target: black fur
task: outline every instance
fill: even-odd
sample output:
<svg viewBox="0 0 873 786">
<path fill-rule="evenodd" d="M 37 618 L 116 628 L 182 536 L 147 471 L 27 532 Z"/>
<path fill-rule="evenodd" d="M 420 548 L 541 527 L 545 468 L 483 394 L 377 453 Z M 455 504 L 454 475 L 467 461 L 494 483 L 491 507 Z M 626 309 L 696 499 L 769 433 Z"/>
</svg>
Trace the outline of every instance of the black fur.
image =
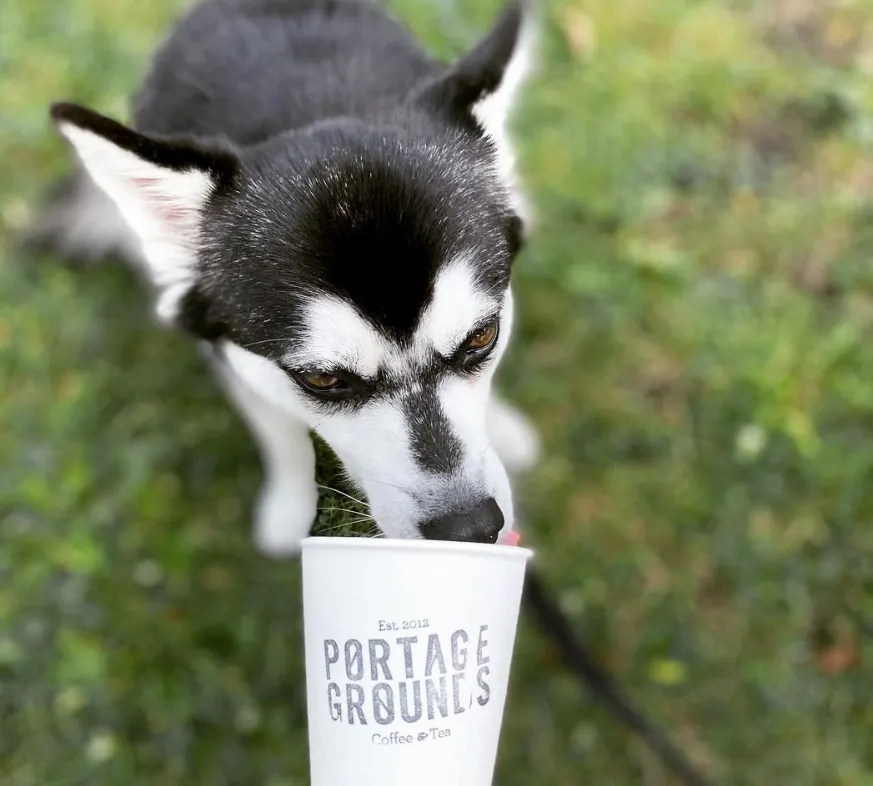
<svg viewBox="0 0 873 786">
<path fill-rule="evenodd" d="M 202 213 L 193 284 L 177 304 L 176 327 L 213 345 L 225 338 L 278 362 L 303 341 L 301 316 L 306 300 L 327 293 L 348 301 L 384 335 L 407 345 L 431 298 L 439 270 L 461 254 L 470 260 L 477 287 L 499 298 L 509 284 L 511 263 L 522 242 L 521 221 L 512 208 L 511 196 L 497 172 L 495 147 L 474 116 L 473 105 L 499 86 L 521 35 L 526 0 L 511 0 L 490 33 L 458 62 L 447 66 L 428 55 L 397 22 L 371 0 L 208 0 L 188 13 L 158 50 L 135 104 L 132 128 L 71 103 L 53 105 L 53 119 L 91 131 L 152 164 L 176 171 L 198 169 L 208 174 L 213 187 Z M 441 377 L 458 372 L 454 358 L 426 357 L 427 377 L 414 385 L 383 370 L 377 380 L 365 381 L 367 395 L 314 402 L 326 408 L 358 406 L 370 396 L 402 399 L 415 459 L 426 471 L 449 474 L 459 468 L 463 450 L 439 404 L 435 391 Z"/>
<path fill-rule="evenodd" d="M 458 468 L 463 458 L 463 449 L 438 401 L 435 385 L 420 386 L 413 392 L 406 393 L 403 397 L 403 407 L 410 434 L 410 440 L 415 460 L 423 469 L 438 473 L 450 474 Z"/>
<path fill-rule="evenodd" d="M 349 300 L 379 328 L 401 341 L 407 339 L 430 298 L 437 270 L 459 252 L 472 254 L 481 283 L 498 292 L 507 286 L 511 260 L 519 245 L 519 222 L 493 169 L 494 150 L 472 117 L 471 104 L 497 86 L 519 36 L 523 2 L 513 0 L 488 37 L 451 68 L 431 58 L 384 10 L 366 0 L 209 0 L 184 17 L 157 53 L 133 112 L 136 131 L 73 104 L 55 105 L 53 116 L 96 132 L 149 161 L 172 168 L 198 167 L 212 174 L 216 187 L 205 217 L 197 292 L 183 302 L 178 325 L 202 339 L 230 338 L 274 358 L 287 350 L 278 339 L 294 337 L 301 296 L 326 290 Z"/>
<path fill-rule="evenodd" d="M 152 68 L 138 97 L 133 124 L 145 132 L 167 134 L 223 135 L 240 145 L 253 145 L 292 129 L 300 129 L 327 118 L 378 116 L 393 111 L 419 83 L 444 71 L 445 67 L 429 56 L 400 25 L 373 2 L 365 0 L 211 0 L 196 7 L 184 17 L 154 57 Z"/>
<path fill-rule="evenodd" d="M 274 340 L 295 334 L 295 316 L 300 298 L 319 292 L 331 292 L 351 302 L 379 328 L 400 341 L 408 340 L 431 296 L 433 284 L 440 267 L 461 251 L 473 254 L 482 283 L 498 293 L 509 282 L 510 240 L 508 218 L 493 194 L 501 189 L 479 156 L 487 155 L 486 144 L 478 139 L 467 140 L 450 129 L 430 139 L 403 127 L 369 126 L 351 119 L 325 124 L 310 132 L 280 136 L 246 153 L 242 188 L 216 204 L 204 221 L 209 242 L 202 255 L 203 274 L 221 320 L 236 327 L 234 338 L 242 344 L 262 347 L 264 352 L 283 350 Z"/>
<path fill-rule="evenodd" d="M 426 87 L 419 99 L 423 103 L 429 103 L 438 111 L 450 113 L 454 121 L 472 130 L 477 126 L 469 111 L 470 106 L 499 87 L 506 67 L 515 50 L 526 10 L 524 2 L 509 2 L 491 32 L 464 57 L 450 69 L 449 73 Z"/>
<path fill-rule="evenodd" d="M 177 321 L 180 328 L 189 333 L 197 336 L 208 342 L 212 343 L 229 334 L 228 326 L 212 314 L 209 301 L 203 296 L 199 288 L 195 284 L 185 295 L 181 301 Z"/>
<path fill-rule="evenodd" d="M 89 109 L 72 103 L 60 102 L 52 105 L 51 114 L 55 122 L 65 122 L 88 129 L 136 155 L 147 162 L 176 171 L 183 171 L 194 168 L 202 170 L 210 174 L 219 189 L 228 189 L 232 187 L 239 170 L 239 161 L 231 152 L 216 144 L 210 146 L 203 140 L 195 141 L 194 136 L 176 138 L 150 137 Z"/>
</svg>

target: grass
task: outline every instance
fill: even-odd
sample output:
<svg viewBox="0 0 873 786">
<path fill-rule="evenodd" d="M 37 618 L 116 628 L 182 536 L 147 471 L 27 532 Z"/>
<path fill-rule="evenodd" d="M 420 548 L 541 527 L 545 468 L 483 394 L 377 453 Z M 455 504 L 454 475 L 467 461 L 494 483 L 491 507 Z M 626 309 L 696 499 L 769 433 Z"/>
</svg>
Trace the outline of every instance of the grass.
<svg viewBox="0 0 873 786">
<path fill-rule="evenodd" d="M 516 122 L 523 171 L 539 212 L 539 227 L 518 268 L 520 328 L 501 386 L 537 420 L 548 449 L 542 464 L 519 491 L 528 513 L 527 537 L 568 612 L 604 660 L 697 761 L 722 784 L 776 783 L 797 786 L 873 785 L 873 263 L 873 6 L 832 0 L 566 0 L 548 5 L 541 67 Z M 66 152 L 47 122 L 46 105 L 55 98 L 71 98 L 120 116 L 148 54 L 183 3 L 178 0 L 13 0 L 0 5 L 0 383 L 0 781 L 11 786 L 306 783 L 306 759 L 297 567 L 259 558 L 250 543 L 248 513 L 260 477 L 254 446 L 184 340 L 154 329 L 141 291 L 125 271 L 110 267 L 80 272 L 14 250 L 11 242 L 44 187 L 69 164 Z M 658 764 L 618 723 L 587 702 L 527 622 L 521 629 L 499 768 L 501 786 L 671 783 Z M 398 12 L 442 54 L 456 53 L 490 20 L 500 0 L 404 0 Z M 325 511 L 322 528 L 342 525 L 348 514 Z"/>
</svg>

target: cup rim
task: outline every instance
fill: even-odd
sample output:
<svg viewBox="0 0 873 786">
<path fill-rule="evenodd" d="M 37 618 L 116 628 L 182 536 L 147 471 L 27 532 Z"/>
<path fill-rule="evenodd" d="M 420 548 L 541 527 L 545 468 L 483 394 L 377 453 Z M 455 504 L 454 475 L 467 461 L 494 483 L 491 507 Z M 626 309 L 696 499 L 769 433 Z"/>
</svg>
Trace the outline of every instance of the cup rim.
<svg viewBox="0 0 873 786">
<path fill-rule="evenodd" d="M 445 552 L 483 557 L 497 557 L 514 560 L 529 560 L 535 554 L 532 550 L 524 547 L 499 544 L 481 544 L 461 542 L 415 539 L 347 537 L 339 536 L 308 536 L 301 541 L 302 550 L 335 549 L 412 551 L 422 553 Z"/>
</svg>

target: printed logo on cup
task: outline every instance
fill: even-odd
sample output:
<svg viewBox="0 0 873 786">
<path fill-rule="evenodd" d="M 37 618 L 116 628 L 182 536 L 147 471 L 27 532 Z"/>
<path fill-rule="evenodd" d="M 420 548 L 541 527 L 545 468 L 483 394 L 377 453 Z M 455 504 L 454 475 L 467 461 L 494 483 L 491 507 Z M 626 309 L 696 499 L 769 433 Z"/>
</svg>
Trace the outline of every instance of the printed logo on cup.
<svg viewBox="0 0 873 786">
<path fill-rule="evenodd" d="M 491 663 L 487 623 L 470 630 L 461 628 L 443 632 L 430 632 L 430 620 L 417 620 L 400 624 L 384 621 L 378 623 L 378 638 L 323 639 L 325 711 L 333 723 L 370 730 L 373 745 L 413 744 L 451 736 L 451 729 L 440 723 L 487 706 L 491 698 Z"/>
</svg>

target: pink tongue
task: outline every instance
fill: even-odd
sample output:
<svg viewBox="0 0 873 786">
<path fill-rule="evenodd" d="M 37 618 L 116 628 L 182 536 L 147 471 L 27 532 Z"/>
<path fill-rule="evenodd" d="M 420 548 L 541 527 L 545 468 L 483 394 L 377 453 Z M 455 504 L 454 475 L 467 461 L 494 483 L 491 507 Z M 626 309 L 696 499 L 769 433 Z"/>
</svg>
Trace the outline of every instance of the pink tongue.
<svg viewBox="0 0 873 786">
<path fill-rule="evenodd" d="M 516 531 L 511 531 L 505 535 L 500 539 L 499 543 L 503 545 L 516 546 L 519 544 L 521 538 L 520 534 Z"/>
</svg>

